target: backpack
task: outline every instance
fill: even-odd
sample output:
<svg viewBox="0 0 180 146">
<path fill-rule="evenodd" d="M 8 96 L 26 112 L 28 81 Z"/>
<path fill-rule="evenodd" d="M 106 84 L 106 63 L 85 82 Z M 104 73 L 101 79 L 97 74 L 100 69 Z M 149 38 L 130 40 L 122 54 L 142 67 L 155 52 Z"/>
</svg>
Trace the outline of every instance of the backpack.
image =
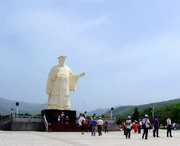
<svg viewBox="0 0 180 146">
<path fill-rule="evenodd" d="M 147 119 L 144 119 L 146 120 L 142 122 L 142 129 L 143 129 L 147 128 L 146 123 L 147 125 Z"/>
</svg>

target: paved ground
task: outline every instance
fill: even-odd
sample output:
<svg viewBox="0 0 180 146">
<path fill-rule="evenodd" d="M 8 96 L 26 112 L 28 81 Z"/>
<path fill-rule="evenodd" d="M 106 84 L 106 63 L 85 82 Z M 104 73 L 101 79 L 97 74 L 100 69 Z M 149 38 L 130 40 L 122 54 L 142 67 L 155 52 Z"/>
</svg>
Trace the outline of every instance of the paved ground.
<svg viewBox="0 0 180 146">
<path fill-rule="evenodd" d="M 165 135 L 165 131 L 161 131 L 160 133 L 161 137 L 159 138 L 152 138 L 152 134 L 150 134 L 150 138 L 147 140 L 142 140 L 140 136 L 141 135 L 133 134 L 132 139 L 128 140 L 125 139 L 122 132 L 111 132 L 108 134 L 104 135 L 100 137 L 96 136 L 97 137 L 91 137 L 89 133 L 84 134 L 86 135 L 82 135 L 79 133 L 57 133 L 37 132 L 14 132 L 0 131 L 0 146 L 179 146 L 180 144 L 180 131 L 176 131 L 176 132 L 173 138 L 166 138 Z"/>
</svg>

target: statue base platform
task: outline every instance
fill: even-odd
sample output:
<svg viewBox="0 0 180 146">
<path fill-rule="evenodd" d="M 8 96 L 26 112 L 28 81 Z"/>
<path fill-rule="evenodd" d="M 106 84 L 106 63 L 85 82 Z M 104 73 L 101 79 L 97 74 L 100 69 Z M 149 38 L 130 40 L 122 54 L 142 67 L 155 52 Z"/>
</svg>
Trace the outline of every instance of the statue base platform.
<svg viewBox="0 0 180 146">
<path fill-rule="evenodd" d="M 64 110 L 48 109 L 44 109 L 46 110 L 42 110 L 41 113 L 43 117 L 44 122 L 46 129 L 46 131 L 51 132 L 72 132 L 79 131 L 79 128 L 76 122 L 76 111 L 70 110 Z"/>
</svg>

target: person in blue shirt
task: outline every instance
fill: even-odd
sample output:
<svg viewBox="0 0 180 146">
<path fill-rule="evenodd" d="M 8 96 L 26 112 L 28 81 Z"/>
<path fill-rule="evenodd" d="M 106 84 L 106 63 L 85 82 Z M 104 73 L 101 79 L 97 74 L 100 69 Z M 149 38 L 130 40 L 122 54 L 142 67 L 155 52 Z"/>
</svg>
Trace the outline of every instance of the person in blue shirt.
<svg viewBox="0 0 180 146">
<path fill-rule="evenodd" d="M 96 131 L 97 123 L 95 119 L 92 119 L 90 123 L 91 125 L 91 136 L 95 136 L 96 135 Z"/>
<path fill-rule="evenodd" d="M 155 118 L 153 120 L 153 137 L 159 137 L 159 129 L 160 125 L 159 120 L 157 116 L 155 116 Z"/>
</svg>

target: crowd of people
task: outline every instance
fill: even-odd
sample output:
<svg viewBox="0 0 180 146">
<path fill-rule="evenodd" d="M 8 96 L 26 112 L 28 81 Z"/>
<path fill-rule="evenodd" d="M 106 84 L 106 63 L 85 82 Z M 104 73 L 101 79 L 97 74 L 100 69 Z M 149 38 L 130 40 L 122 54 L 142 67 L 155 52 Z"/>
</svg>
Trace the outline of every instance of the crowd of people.
<svg viewBox="0 0 180 146">
<path fill-rule="evenodd" d="M 159 137 L 160 122 L 159 121 L 158 117 L 155 116 L 153 120 L 151 122 L 148 115 L 146 114 L 145 114 L 143 119 L 137 120 L 139 121 L 134 120 L 134 122 L 131 117 L 132 116 L 128 116 L 127 120 L 124 121 L 121 126 L 121 129 L 123 129 L 126 139 L 130 139 L 132 131 L 134 132 L 132 133 L 142 134 L 142 139 L 148 139 L 148 134 L 150 129 L 152 129 L 153 135 L 153 137 Z M 104 130 L 104 133 L 108 133 L 109 124 L 107 120 L 104 121 L 101 117 L 87 119 L 84 114 L 80 114 L 80 116 L 78 122 L 79 125 L 81 129 L 81 133 L 82 135 L 86 132 L 90 132 L 91 134 L 91 136 L 96 136 L 96 131 L 100 137 L 101 137 Z M 172 123 L 171 119 L 167 117 L 166 121 L 167 137 L 172 137 L 172 129 L 175 128 L 175 123 Z"/>
<path fill-rule="evenodd" d="M 126 138 L 126 139 L 130 139 L 131 137 L 131 132 L 133 129 L 134 133 L 138 133 L 141 134 L 142 132 L 142 139 L 148 139 L 148 134 L 150 129 L 152 129 L 153 133 L 153 137 L 159 137 L 160 122 L 159 121 L 158 117 L 155 116 L 153 120 L 151 122 L 148 115 L 146 113 L 144 117 L 142 120 L 136 121 L 137 120 L 133 121 L 132 122 L 131 116 L 128 116 L 127 120 L 123 123 L 123 126 L 124 134 Z M 174 129 L 176 127 L 174 122 L 173 124 L 170 118 L 167 118 L 166 121 L 167 137 L 172 137 L 172 129 Z"/>
<path fill-rule="evenodd" d="M 104 130 L 104 133 L 108 133 L 108 121 L 104 121 L 101 117 L 96 118 L 98 119 L 92 117 L 91 119 L 86 119 L 85 115 L 84 114 L 80 114 L 80 116 L 78 122 L 79 125 L 81 129 L 81 134 L 83 135 L 86 131 L 91 132 L 91 136 L 96 136 L 96 131 L 100 137 L 101 135 L 102 137 L 102 133 Z"/>
</svg>

